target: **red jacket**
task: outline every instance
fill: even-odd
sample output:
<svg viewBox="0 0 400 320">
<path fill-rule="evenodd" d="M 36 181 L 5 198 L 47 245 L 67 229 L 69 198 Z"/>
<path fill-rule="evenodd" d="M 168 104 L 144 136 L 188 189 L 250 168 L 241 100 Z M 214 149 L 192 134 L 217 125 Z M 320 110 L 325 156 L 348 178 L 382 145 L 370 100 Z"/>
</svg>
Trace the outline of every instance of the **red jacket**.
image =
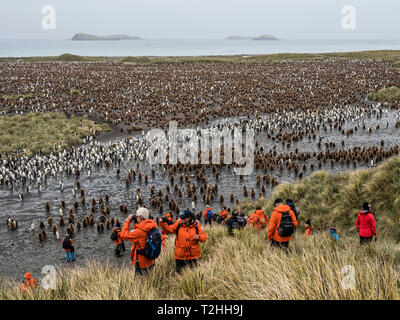
<svg viewBox="0 0 400 320">
<path fill-rule="evenodd" d="M 361 237 L 370 237 L 377 234 L 376 231 L 376 226 L 374 216 L 369 212 L 365 211 L 361 211 L 358 215 L 357 217 L 356 224 L 356 228 L 358 232 Z"/>
<path fill-rule="evenodd" d="M 136 266 L 138 261 L 138 266 L 141 270 L 149 267 L 154 264 L 154 260 L 147 259 L 144 255 L 137 254 L 137 250 L 145 248 L 146 242 L 147 232 L 154 228 L 158 228 L 157 224 L 151 219 L 147 219 L 138 224 L 135 224 L 135 229 L 130 233 L 130 223 L 126 220 L 119 235 L 122 240 L 132 241 L 133 243 L 131 250 L 131 263 Z"/>
</svg>

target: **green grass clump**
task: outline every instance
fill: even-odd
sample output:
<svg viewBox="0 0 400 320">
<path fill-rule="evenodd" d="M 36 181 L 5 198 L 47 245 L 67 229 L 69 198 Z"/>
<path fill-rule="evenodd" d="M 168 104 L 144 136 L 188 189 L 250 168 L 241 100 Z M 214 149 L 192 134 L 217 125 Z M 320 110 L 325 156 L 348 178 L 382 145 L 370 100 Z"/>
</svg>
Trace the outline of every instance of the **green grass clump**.
<svg viewBox="0 0 400 320">
<path fill-rule="evenodd" d="M 99 132 L 112 130 L 107 124 L 96 124 L 94 121 L 88 120 L 87 116 L 81 117 L 72 116 L 68 119 L 65 114 L 59 113 L 31 113 L 26 115 L 4 116 L 0 116 L 0 153 L 12 153 L 17 149 L 21 150 L 26 149 L 28 156 L 36 154 L 41 150 L 45 154 L 52 152 L 56 144 L 59 151 L 81 143 L 82 138 L 90 134 L 91 129 Z M 60 148 L 58 146 L 61 141 Z"/>
<path fill-rule="evenodd" d="M 148 63 L 150 62 L 150 58 L 148 57 L 136 57 L 128 56 L 121 59 L 122 64 L 123 63 Z"/>
<path fill-rule="evenodd" d="M 383 88 L 381 89 L 377 92 L 370 93 L 367 95 L 367 99 L 374 101 L 386 102 L 390 102 L 395 103 L 400 102 L 400 88 L 393 86 L 389 88 Z"/>
<path fill-rule="evenodd" d="M 73 98 L 75 96 L 79 96 L 80 94 L 80 90 L 76 89 L 72 89 L 70 90 L 70 94 Z"/>
<path fill-rule="evenodd" d="M 66 54 L 62 54 L 54 58 L 54 61 L 86 61 L 86 58 L 82 56 L 72 54 L 64 53 Z"/>
</svg>

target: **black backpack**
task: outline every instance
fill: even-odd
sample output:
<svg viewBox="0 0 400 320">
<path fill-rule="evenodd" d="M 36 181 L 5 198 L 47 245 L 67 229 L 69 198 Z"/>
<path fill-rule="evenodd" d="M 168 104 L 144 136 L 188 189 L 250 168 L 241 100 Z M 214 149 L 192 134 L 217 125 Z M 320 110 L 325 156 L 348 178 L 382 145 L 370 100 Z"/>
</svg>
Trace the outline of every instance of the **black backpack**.
<svg viewBox="0 0 400 320">
<path fill-rule="evenodd" d="M 68 239 L 64 239 L 63 244 L 63 249 L 70 249 L 72 248 L 71 243 L 72 242 Z"/>
<path fill-rule="evenodd" d="M 115 229 L 114 229 L 111 235 L 111 240 L 116 241 L 118 238 L 118 232 L 121 230 Z"/>
<path fill-rule="evenodd" d="M 242 228 L 246 225 L 247 222 L 246 221 L 243 217 L 239 216 L 237 216 L 237 220 L 239 224 L 239 227 Z"/>
<path fill-rule="evenodd" d="M 294 213 L 297 221 L 298 221 L 298 212 L 294 204 L 290 202 L 286 204 L 289 205 L 291 209 Z"/>
<path fill-rule="evenodd" d="M 147 232 L 146 239 L 146 245 L 144 249 L 141 249 L 137 250 L 137 254 L 138 254 L 142 255 L 151 260 L 155 259 L 160 255 L 161 251 L 161 244 L 162 244 L 160 231 L 156 228 L 154 228 Z"/>
<path fill-rule="evenodd" d="M 232 229 L 239 229 L 240 227 L 238 220 L 233 220 L 231 226 Z"/>
<path fill-rule="evenodd" d="M 292 219 L 288 211 L 283 213 L 282 212 L 282 216 L 280 224 L 278 228 L 278 234 L 283 237 L 286 237 L 292 235 L 294 232 L 294 227 Z"/>
</svg>

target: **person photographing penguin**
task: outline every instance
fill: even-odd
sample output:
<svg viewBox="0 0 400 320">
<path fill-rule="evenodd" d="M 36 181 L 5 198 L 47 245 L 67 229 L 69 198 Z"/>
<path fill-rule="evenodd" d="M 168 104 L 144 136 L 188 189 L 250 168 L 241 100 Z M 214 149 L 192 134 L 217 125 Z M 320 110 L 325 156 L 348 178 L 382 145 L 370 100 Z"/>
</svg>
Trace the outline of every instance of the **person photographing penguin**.
<svg viewBox="0 0 400 320">
<path fill-rule="evenodd" d="M 189 266 L 196 265 L 201 256 L 201 251 L 200 242 L 205 242 L 207 239 L 207 235 L 203 230 L 199 222 L 195 218 L 194 214 L 190 210 L 186 210 L 179 215 L 180 220 L 172 224 L 163 217 L 160 222 L 161 228 L 167 233 L 172 234 L 176 234 L 174 259 L 175 257 L 176 264 L 176 270 L 179 274 L 183 268 L 189 265 Z"/>
<path fill-rule="evenodd" d="M 135 266 L 135 273 L 141 275 L 150 271 L 154 265 L 154 259 L 151 259 L 145 256 L 142 252 L 146 247 L 147 242 L 148 238 L 148 233 L 154 230 L 155 228 L 158 232 L 158 227 L 156 223 L 151 219 L 149 210 L 142 207 L 137 210 L 135 215 L 129 215 L 126 219 L 122 228 L 119 235 L 122 240 L 132 241 L 131 254 L 131 264 Z M 130 232 L 130 225 L 133 220 L 134 224 L 134 230 Z M 161 240 L 161 234 L 160 237 Z"/>
</svg>

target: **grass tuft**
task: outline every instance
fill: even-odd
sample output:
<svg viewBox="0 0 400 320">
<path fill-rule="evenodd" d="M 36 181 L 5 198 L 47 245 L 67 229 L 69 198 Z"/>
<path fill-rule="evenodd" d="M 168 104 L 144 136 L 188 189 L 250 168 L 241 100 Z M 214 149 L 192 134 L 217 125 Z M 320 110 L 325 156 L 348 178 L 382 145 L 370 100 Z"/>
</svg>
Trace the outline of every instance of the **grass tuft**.
<svg viewBox="0 0 400 320">
<path fill-rule="evenodd" d="M 68 119 L 66 115 L 61 113 L 31 113 L 26 115 L 4 116 L 0 116 L 0 130 L 2 133 L 0 136 L 0 154 L 6 153 L 10 154 L 18 150 L 22 151 L 26 149 L 28 157 L 37 154 L 40 150 L 45 154 L 49 154 L 54 150 L 54 146 L 57 146 L 57 151 L 65 149 L 80 144 L 84 137 L 89 135 L 94 131 L 98 132 L 111 130 L 107 124 L 97 124 L 93 121 L 89 120 L 87 116 L 79 117 L 72 116 Z"/>
<path fill-rule="evenodd" d="M 393 86 L 389 88 L 383 88 L 376 92 L 369 93 L 366 98 L 373 101 L 388 102 L 396 103 L 400 102 L 400 88 Z"/>
</svg>

